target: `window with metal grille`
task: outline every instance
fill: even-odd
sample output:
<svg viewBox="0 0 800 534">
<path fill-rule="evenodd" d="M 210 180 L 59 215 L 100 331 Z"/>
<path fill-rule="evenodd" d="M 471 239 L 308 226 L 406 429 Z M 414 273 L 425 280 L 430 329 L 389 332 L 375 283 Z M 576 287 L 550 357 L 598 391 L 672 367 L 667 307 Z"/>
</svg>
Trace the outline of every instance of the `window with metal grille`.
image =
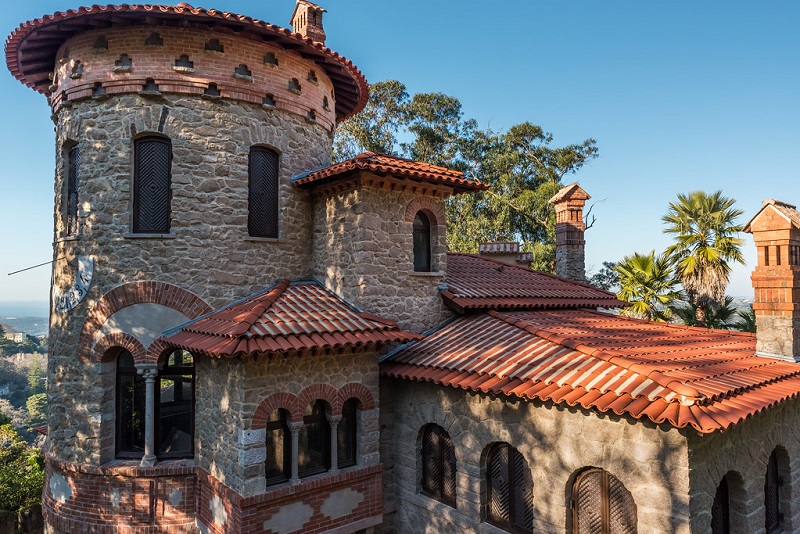
<svg viewBox="0 0 800 534">
<path fill-rule="evenodd" d="M 337 466 L 340 468 L 349 467 L 356 464 L 357 436 L 357 423 L 358 399 L 352 398 L 344 403 L 342 409 L 342 418 L 337 427 Z"/>
<path fill-rule="evenodd" d="M 712 534 L 730 534 L 730 504 L 728 483 L 726 475 L 721 481 L 716 490 L 714 499 L 711 510 L 711 528 Z"/>
<path fill-rule="evenodd" d="M 617 478 L 606 471 L 598 468 L 592 468 L 584 471 L 578 475 L 573 486 L 572 497 L 573 519 L 573 534 L 633 534 L 637 532 L 637 520 L 636 505 L 631 494 Z"/>
<path fill-rule="evenodd" d="M 274 151 L 264 147 L 255 146 L 250 149 L 249 161 L 248 226 L 249 236 L 278 238 L 278 171 L 279 167 L 278 154 Z"/>
<path fill-rule="evenodd" d="M 770 456 L 768 463 L 764 487 L 766 518 L 765 524 L 767 533 L 778 532 L 782 530 L 783 515 L 780 503 L 781 491 L 780 491 L 783 481 L 779 474 L 777 450 L 774 450 Z"/>
<path fill-rule="evenodd" d="M 413 249 L 414 271 L 421 272 L 431 272 L 431 227 L 429 218 L 421 211 L 416 214 L 413 225 Z"/>
<path fill-rule="evenodd" d="M 422 444 L 422 493 L 451 506 L 456 507 L 456 463 L 453 443 L 448 433 L 440 426 L 433 424 L 426 427 L 423 433 Z"/>
<path fill-rule="evenodd" d="M 73 236 L 77 234 L 78 226 L 78 178 L 80 163 L 80 152 L 78 146 L 73 146 L 68 153 L 68 165 L 66 195 L 66 219 L 65 224 L 67 235 Z"/>
<path fill-rule="evenodd" d="M 330 426 L 327 420 L 324 401 L 318 400 L 307 406 L 303 419 L 304 424 L 299 433 L 298 452 L 298 476 L 304 477 L 325 472 L 330 468 Z"/>
<path fill-rule="evenodd" d="M 265 473 L 267 486 L 287 482 L 291 475 L 291 435 L 288 426 L 288 412 L 283 409 L 277 409 L 270 416 L 266 428 L 266 450 Z"/>
<path fill-rule="evenodd" d="M 493 445 L 487 457 L 486 473 L 487 479 L 487 504 L 486 517 L 489 522 L 505 530 L 516 533 L 531 533 L 533 529 L 533 484 L 531 472 L 521 453 L 516 449 L 505 443 Z"/>
<path fill-rule="evenodd" d="M 134 177 L 133 200 L 133 233 L 169 233 L 170 229 L 171 181 L 171 164 L 172 156 L 170 139 L 154 136 L 137 138 L 134 143 Z"/>
</svg>

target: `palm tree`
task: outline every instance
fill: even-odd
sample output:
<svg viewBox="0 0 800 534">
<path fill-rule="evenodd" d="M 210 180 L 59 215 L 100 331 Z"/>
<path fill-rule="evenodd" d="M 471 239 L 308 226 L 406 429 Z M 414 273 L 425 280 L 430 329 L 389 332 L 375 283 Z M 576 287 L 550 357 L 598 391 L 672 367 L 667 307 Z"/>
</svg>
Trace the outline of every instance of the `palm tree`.
<svg viewBox="0 0 800 534">
<path fill-rule="evenodd" d="M 617 296 L 622 300 L 630 302 L 631 306 L 623 310 L 621 314 L 650 320 L 663 322 L 669 320 L 672 314 L 670 306 L 676 300 L 680 299 L 682 295 L 677 288 L 678 283 L 673 274 L 673 265 L 669 258 L 663 254 L 655 258 L 654 250 L 646 255 L 636 253 L 625 257 L 613 267 L 619 277 L 620 290 Z"/>
<path fill-rule="evenodd" d="M 670 203 L 668 212 L 662 219 L 666 224 L 665 233 L 674 234 L 677 241 L 666 249 L 665 254 L 674 262 L 677 276 L 686 291 L 689 302 L 694 308 L 697 326 L 706 326 L 706 306 L 715 310 L 723 303 L 733 261 L 745 264 L 740 248 L 744 241 L 736 236 L 743 228 L 735 221 L 743 212 L 732 207 L 736 200 L 722 196 L 721 190 L 709 195 L 700 190 L 684 195 L 678 195 L 678 201 Z"/>
<path fill-rule="evenodd" d="M 700 325 L 697 323 L 696 308 L 689 304 L 673 307 L 672 310 L 680 321 L 689 326 L 704 326 L 715 329 L 738 330 L 740 324 L 736 319 L 741 318 L 733 303 L 733 297 L 725 296 L 723 302 L 716 309 L 707 304 L 704 308 L 705 318 L 705 325 Z"/>
<path fill-rule="evenodd" d="M 756 333 L 756 320 L 754 311 L 752 305 L 746 310 L 740 310 L 736 312 L 739 318 L 739 322 L 734 324 L 734 329 L 739 331 Z"/>
</svg>

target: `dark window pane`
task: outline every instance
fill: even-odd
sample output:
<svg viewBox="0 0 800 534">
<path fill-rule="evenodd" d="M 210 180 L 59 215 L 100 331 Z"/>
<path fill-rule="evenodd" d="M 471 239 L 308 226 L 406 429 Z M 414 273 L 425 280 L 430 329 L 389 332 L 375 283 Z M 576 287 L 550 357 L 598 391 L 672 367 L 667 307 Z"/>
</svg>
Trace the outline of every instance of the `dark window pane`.
<svg viewBox="0 0 800 534">
<path fill-rule="evenodd" d="M 133 232 L 140 233 L 168 233 L 170 229 L 171 175 L 171 144 L 169 140 L 161 137 L 144 137 L 136 140 L 134 145 L 135 163 L 134 167 L 133 218 Z"/>
<path fill-rule="evenodd" d="M 330 441 L 330 427 L 325 416 L 325 409 L 322 401 L 318 400 L 309 406 L 303 420 L 304 424 L 299 434 L 298 459 L 298 473 L 301 477 L 308 476 L 326 471 L 329 467 L 330 459 L 329 447 Z"/>
<path fill-rule="evenodd" d="M 416 215 L 413 226 L 413 242 L 414 270 L 420 272 L 431 272 L 431 250 L 430 223 L 426 215 L 419 211 Z"/>
<path fill-rule="evenodd" d="M 249 160 L 248 226 L 249 236 L 278 238 L 278 155 L 274 151 L 261 147 L 251 147 Z"/>
<path fill-rule="evenodd" d="M 193 410 L 194 406 L 193 389 L 193 375 L 168 375 L 160 377 L 157 383 L 159 390 L 158 418 L 157 425 L 159 438 L 158 453 L 160 457 L 189 455 L 192 451 L 193 431 Z"/>
<path fill-rule="evenodd" d="M 358 401 L 355 399 L 351 399 L 344 403 L 342 410 L 342 419 L 337 428 L 337 462 L 339 468 L 351 466 L 356 464 L 357 432 L 357 405 Z"/>
<path fill-rule="evenodd" d="M 140 457 L 144 451 L 145 411 L 145 400 L 146 388 L 144 380 L 133 366 L 133 358 L 129 351 L 122 351 L 119 355 L 117 360 L 116 419 L 117 423 L 116 446 L 118 457 Z"/>
<path fill-rule="evenodd" d="M 70 149 L 68 156 L 67 198 L 66 221 L 67 232 L 69 236 L 77 234 L 78 210 L 78 172 L 80 164 L 80 153 L 78 147 L 76 146 Z"/>
<path fill-rule="evenodd" d="M 289 479 L 291 472 L 290 462 L 291 460 L 291 441 L 290 434 L 287 423 L 287 411 L 280 409 L 272 413 L 267 424 L 265 473 L 267 486 L 284 482 Z"/>
<path fill-rule="evenodd" d="M 765 524 L 767 533 L 771 533 L 780 530 L 783 517 L 780 508 L 780 480 L 778 470 L 777 454 L 774 450 L 769 458 L 764 488 L 765 498 L 766 520 Z"/>
<path fill-rule="evenodd" d="M 727 479 L 724 476 L 716 490 L 711 512 L 711 529 L 713 534 L 727 534 L 730 532 L 729 521 L 730 514 L 729 509 L 729 496 Z"/>
</svg>

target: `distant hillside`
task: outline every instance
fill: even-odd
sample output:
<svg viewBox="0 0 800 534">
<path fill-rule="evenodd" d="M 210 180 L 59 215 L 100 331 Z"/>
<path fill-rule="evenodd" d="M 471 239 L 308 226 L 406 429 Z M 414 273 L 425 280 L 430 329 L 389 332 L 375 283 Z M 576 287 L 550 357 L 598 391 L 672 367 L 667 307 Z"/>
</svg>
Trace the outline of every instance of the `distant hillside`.
<svg viewBox="0 0 800 534">
<path fill-rule="evenodd" d="M 0 324 L 9 325 L 13 331 L 20 332 L 27 335 L 35 336 L 47 335 L 49 326 L 47 317 L 34 317 L 30 316 L 14 317 L 12 316 L 8 317 L 0 316 Z"/>
</svg>

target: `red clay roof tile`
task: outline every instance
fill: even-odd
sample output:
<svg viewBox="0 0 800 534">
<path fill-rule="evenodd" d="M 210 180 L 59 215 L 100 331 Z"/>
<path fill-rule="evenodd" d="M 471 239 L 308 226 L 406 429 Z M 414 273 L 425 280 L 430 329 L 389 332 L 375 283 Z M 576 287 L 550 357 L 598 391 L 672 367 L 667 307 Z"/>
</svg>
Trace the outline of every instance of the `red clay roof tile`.
<svg viewBox="0 0 800 534">
<path fill-rule="evenodd" d="M 172 346 L 217 357 L 232 357 L 257 353 L 282 353 L 305 350 L 354 348 L 358 346 L 410 341 L 421 336 L 400 330 L 394 322 L 359 312 L 315 282 L 294 282 L 282 279 L 274 286 L 231 305 L 220 309 L 183 326 L 176 332 L 164 338 Z"/>
<path fill-rule="evenodd" d="M 305 189 L 309 189 L 347 177 L 358 171 L 369 171 L 377 174 L 386 175 L 452 187 L 456 193 L 487 190 L 488 186 L 478 181 L 466 179 L 462 172 L 446 168 L 384 154 L 372 152 L 365 152 L 345 161 L 337 163 L 328 167 L 297 176 L 293 178 L 294 185 Z"/>
<path fill-rule="evenodd" d="M 472 309 L 525 309 L 597 307 L 616 308 L 628 306 L 628 302 L 619 301 L 613 293 L 585 284 L 518 266 L 509 265 L 493 259 L 471 254 L 448 253 L 446 283 L 449 288 L 441 292 L 446 303 L 460 312 Z"/>
<path fill-rule="evenodd" d="M 429 381 L 459 388 L 559 403 L 650 420 L 680 428 L 690 426 L 702 434 L 723 430 L 769 407 L 800 394 L 800 366 L 794 363 L 755 356 L 755 335 L 643 321 L 588 310 L 499 311 L 463 316 L 445 324 L 422 340 L 404 346 L 387 356 L 381 364 L 382 375 L 420 381 Z M 447 384 L 440 379 L 447 375 Z"/>
</svg>

